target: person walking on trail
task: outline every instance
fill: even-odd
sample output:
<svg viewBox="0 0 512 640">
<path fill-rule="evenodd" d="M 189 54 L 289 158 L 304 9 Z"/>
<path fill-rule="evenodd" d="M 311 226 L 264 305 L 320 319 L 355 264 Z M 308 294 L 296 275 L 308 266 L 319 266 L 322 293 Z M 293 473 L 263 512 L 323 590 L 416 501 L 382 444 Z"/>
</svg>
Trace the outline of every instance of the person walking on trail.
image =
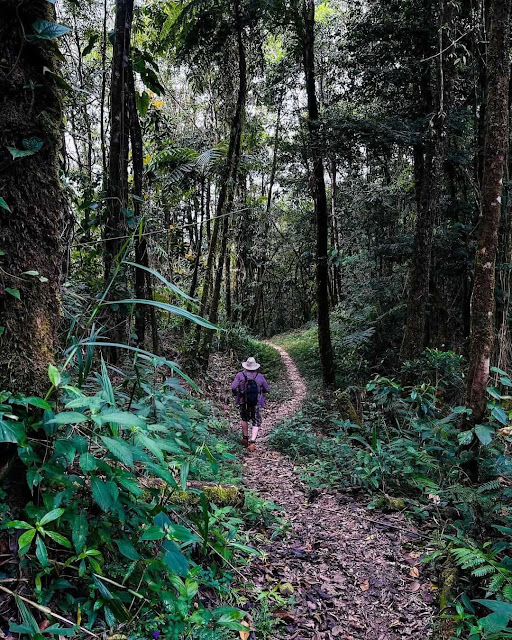
<svg viewBox="0 0 512 640">
<path fill-rule="evenodd" d="M 235 399 L 235 404 L 239 407 L 241 420 L 242 434 L 242 445 L 252 451 L 256 450 L 255 443 L 262 420 L 262 409 L 265 405 L 265 395 L 269 390 L 269 386 L 264 376 L 259 371 L 261 365 L 257 363 L 254 357 L 249 357 L 246 361 L 242 363 L 243 370 L 238 373 L 233 381 L 231 386 Z M 252 425 L 251 438 L 249 442 L 249 421 Z"/>
</svg>

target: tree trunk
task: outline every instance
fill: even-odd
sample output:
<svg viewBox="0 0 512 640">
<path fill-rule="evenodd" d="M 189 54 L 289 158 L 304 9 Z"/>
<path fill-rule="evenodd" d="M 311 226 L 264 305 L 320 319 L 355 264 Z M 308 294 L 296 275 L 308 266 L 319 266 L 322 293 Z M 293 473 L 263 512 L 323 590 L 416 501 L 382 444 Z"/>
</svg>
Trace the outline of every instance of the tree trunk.
<svg viewBox="0 0 512 640">
<path fill-rule="evenodd" d="M 139 221 L 139 231 L 135 238 L 135 262 L 144 266 L 148 265 L 147 243 L 145 237 L 140 234 L 144 232 L 144 224 L 141 224 L 141 204 L 143 196 L 143 139 L 137 107 L 132 62 L 130 57 L 128 71 L 128 86 L 129 124 L 133 171 L 133 209 L 135 218 Z M 145 346 L 146 316 L 147 309 L 145 305 L 138 305 L 135 314 L 135 330 L 138 345 Z M 152 296 L 146 296 L 146 273 L 143 269 L 135 268 L 135 299 L 145 299 Z"/>
<path fill-rule="evenodd" d="M 305 73 L 308 110 L 308 123 L 310 138 L 313 167 L 313 178 L 312 182 L 315 205 L 316 225 L 316 273 L 319 353 L 324 385 L 329 386 L 335 384 L 335 373 L 333 352 L 331 340 L 329 309 L 329 298 L 328 237 L 329 221 L 323 164 L 319 117 L 315 83 L 314 40 L 315 16 L 315 7 L 314 0 L 305 0 L 304 7 L 304 25 L 303 60 Z"/>
<path fill-rule="evenodd" d="M 107 191 L 107 214 L 105 226 L 105 284 L 111 279 L 114 262 L 123 244 L 123 239 L 118 237 L 126 234 L 125 216 L 124 212 L 128 203 L 128 161 L 129 139 L 129 111 L 128 107 L 130 67 L 130 44 L 133 13 L 133 0 L 116 0 L 116 8 L 110 101 L 110 146 Z"/>
<path fill-rule="evenodd" d="M 437 65 L 434 114 L 431 118 L 423 165 L 420 158 L 420 149 L 417 144 L 414 149 L 415 169 L 415 177 L 419 179 L 421 191 L 417 213 L 416 226 L 410 265 L 406 324 L 400 357 L 405 360 L 418 357 L 427 346 L 427 317 L 429 300 L 433 234 L 435 222 L 439 214 L 440 206 L 442 171 L 444 152 L 444 127 L 445 119 L 444 104 L 445 100 L 444 73 L 444 0 L 440 0 L 438 22 L 438 53 L 433 62 Z M 426 96 L 427 105 L 430 101 L 428 90 Z"/>
<path fill-rule="evenodd" d="M 52 75 L 42 73 L 45 69 L 58 73 L 57 50 L 54 42 L 29 40 L 24 36 L 34 34 L 33 24 L 38 20 L 55 21 L 53 5 L 45 0 L 3 0 L 0 27 L 0 162 L 3 170 L 0 174 L 0 194 L 10 209 L 0 208 L 0 247 L 4 253 L 0 258 L 0 388 L 30 395 L 43 395 L 49 386 L 47 371 L 49 362 L 53 361 L 56 348 L 56 332 L 60 319 L 60 287 L 63 252 L 61 237 L 65 224 L 66 208 L 59 177 L 59 156 L 62 146 L 62 107 L 60 91 Z M 22 140 L 42 143 L 41 149 L 32 155 L 13 159 L 7 147 L 23 149 Z M 37 271 L 45 281 L 41 282 L 38 276 L 22 275 L 25 271 Z"/>
<path fill-rule="evenodd" d="M 471 333 L 466 405 L 473 410 L 472 419 L 476 423 L 484 417 L 486 406 L 486 389 L 488 382 L 494 334 L 495 270 L 504 173 L 508 141 L 508 99 L 510 64 L 509 58 L 510 0 L 492 0 L 490 8 L 490 27 L 487 60 L 487 92 L 486 129 L 482 186 L 482 204 L 474 276 L 474 282 L 471 307 Z"/>
<path fill-rule="evenodd" d="M 213 323 L 217 322 L 224 263 L 229 230 L 229 214 L 233 203 L 241 151 L 241 142 L 247 91 L 247 78 L 246 57 L 242 29 L 239 0 L 234 0 L 234 11 L 237 35 L 239 66 L 239 87 L 236 108 L 231 122 L 229 147 L 216 209 L 216 215 L 208 259 L 213 267 L 213 257 L 211 249 L 215 250 L 220 219 L 223 215 L 221 242 L 218 267 L 209 312 L 209 320 Z M 211 330 L 207 330 L 201 351 L 207 357 L 210 347 L 213 334 Z M 201 307 L 206 309 L 206 301 L 209 291 L 204 286 Z"/>
<path fill-rule="evenodd" d="M 225 275 L 226 273 L 225 282 L 225 307 L 226 319 L 231 322 L 232 316 L 232 307 L 231 284 L 231 247 L 228 245 L 225 257 Z"/>
</svg>

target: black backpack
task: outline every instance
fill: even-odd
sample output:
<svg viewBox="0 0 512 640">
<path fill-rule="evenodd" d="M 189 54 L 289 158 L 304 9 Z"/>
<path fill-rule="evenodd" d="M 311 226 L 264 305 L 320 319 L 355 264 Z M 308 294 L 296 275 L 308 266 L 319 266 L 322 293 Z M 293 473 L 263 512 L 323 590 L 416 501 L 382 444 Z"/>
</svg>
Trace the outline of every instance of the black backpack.
<svg viewBox="0 0 512 640">
<path fill-rule="evenodd" d="M 257 376 L 253 379 L 248 379 L 244 372 L 245 384 L 245 403 L 249 406 L 253 406 L 257 405 L 259 396 L 259 387 L 256 381 L 257 380 Z"/>
</svg>

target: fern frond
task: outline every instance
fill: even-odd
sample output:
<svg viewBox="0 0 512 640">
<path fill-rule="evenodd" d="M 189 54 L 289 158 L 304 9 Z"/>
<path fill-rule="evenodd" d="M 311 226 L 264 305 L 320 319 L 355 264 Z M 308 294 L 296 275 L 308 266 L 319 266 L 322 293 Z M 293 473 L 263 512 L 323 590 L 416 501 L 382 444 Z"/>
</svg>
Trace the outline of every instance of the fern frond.
<svg viewBox="0 0 512 640">
<path fill-rule="evenodd" d="M 487 595 L 493 594 L 499 592 L 505 583 L 506 579 L 502 574 L 496 573 L 491 579 L 488 586 Z"/>
<path fill-rule="evenodd" d="M 475 569 L 471 572 L 473 576 L 477 577 L 481 577 L 492 574 L 497 570 L 491 565 L 485 565 L 479 567 Z"/>
<path fill-rule="evenodd" d="M 494 479 L 482 485 L 477 489 L 478 493 L 483 493 L 488 491 L 492 491 L 499 490 L 501 487 L 500 481 L 498 479 Z"/>
</svg>

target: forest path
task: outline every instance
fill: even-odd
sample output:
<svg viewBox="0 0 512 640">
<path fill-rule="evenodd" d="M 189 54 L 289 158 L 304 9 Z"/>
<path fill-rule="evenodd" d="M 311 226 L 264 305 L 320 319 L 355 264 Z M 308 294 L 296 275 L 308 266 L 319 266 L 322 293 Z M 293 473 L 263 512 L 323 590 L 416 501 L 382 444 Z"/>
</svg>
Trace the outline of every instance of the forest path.
<svg viewBox="0 0 512 640">
<path fill-rule="evenodd" d="M 268 403 L 257 451 L 246 456 L 244 467 L 244 479 L 246 486 L 257 491 L 261 497 L 282 507 L 284 518 L 290 523 L 290 530 L 264 547 L 265 559 L 253 561 L 248 570 L 248 579 L 263 590 L 270 590 L 278 585 L 285 597 L 293 592 L 294 604 L 274 613 L 285 622 L 271 638 L 324 640 L 329 638 L 387 640 L 402 638 L 424 640 L 429 637 L 433 607 L 432 584 L 421 574 L 424 570 L 414 546 L 420 536 L 402 514 L 384 515 L 377 512 L 371 517 L 364 505 L 336 491 L 321 492 L 313 499 L 294 471 L 293 463 L 267 445 L 266 438 L 276 423 L 297 413 L 305 399 L 307 387 L 294 362 L 282 348 L 270 343 L 279 353 L 285 364 L 288 378 L 293 389 L 292 399 L 281 403 Z"/>
</svg>

